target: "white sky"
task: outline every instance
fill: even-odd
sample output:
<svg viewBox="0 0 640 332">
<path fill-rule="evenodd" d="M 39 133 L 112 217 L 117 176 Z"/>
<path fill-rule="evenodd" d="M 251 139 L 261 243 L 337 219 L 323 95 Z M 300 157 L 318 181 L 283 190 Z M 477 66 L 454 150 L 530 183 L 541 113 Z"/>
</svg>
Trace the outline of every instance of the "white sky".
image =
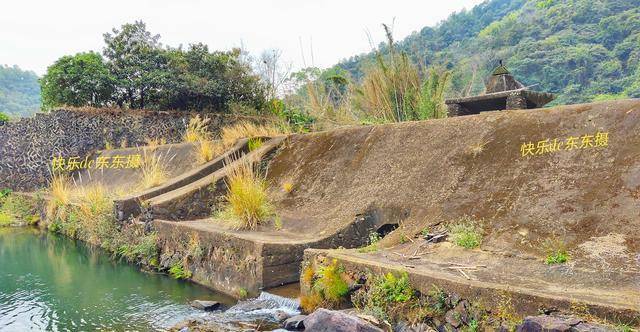
<svg viewBox="0 0 640 332">
<path fill-rule="evenodd" d="M 371 50 L 366 31 L 370 32 L 376 45 L 385 38 L 380 23 L 391 23 L 395 17 L 394 34 L 397 41 L 425 26 L 433 26 L 453 12 L 479 4 L 481 0 L 303 0 L 230 0 L 216 1 L 194 0 L 113 0 L 105 1 L 77 0 L 1 0 L 0 5 L 0 64 L 16 65 L 42 75 L 48 66 L 61 56 L 91 50 L 101 52 L 103 45 L 102 34 L 125 23 L 143 19 L 152 33 L 161 35 L 161 42 L 166 45 L 177 46 L 197 42 L 208 43 L 210 50 L 225 50 L 243 45 L 252 55 L 258 55 L 262 50 L 276 48 L 283 52 L 283 58 L 295 68 L 303 67 L 300 38 L 303 42 L 307 67 L 311 65 L 310 45 L 312 40 L 315 67 L 328 67 L 345 58 Z"/>
</svg>

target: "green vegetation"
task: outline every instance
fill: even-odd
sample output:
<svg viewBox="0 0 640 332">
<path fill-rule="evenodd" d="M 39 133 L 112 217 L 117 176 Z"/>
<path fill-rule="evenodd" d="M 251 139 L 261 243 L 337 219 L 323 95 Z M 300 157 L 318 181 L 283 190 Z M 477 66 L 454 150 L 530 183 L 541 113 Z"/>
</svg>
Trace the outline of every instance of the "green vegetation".
<svg viewBox="0 0 640 332">
<path fill-rule="evenodd" d="M 374 123 L 395 122 L 447 117 L 444 101 L 444 92 L 450 80 L 450 71 L 437 67 L 426 68 L 416 65 L 406 52 L 397 50 L 390 28 L 384 25 L 387 38 L 386 54 L 380 49 L 375 51 L 375 60 L 363 68 L 363 74 L 360 80 L 350 80 L 346 72 L 338 70 L 330 70 L 323 72 L 309 68 L 293 76 L 303 83 L 296 96 L 291 96 L 286 99 L 287 109 L 301 109 L 303 114 L 309 114 L 323 126 L 330 125 L 356 123 Z"/>
<path fill-rule="evenodd" d="M 544 0 L 490 0 L 468 10 L 455 13 L 435 27 L 426 27 L 397 43 L 393 50 L 387 45 L 380 50 L 388 59 L 391 53 L 405 52 L 413 62 L 440 65 L 451 69 L 451 82 L 444 94 L 452 97 L 473 95 L 484 91 L 483 80 L 495 68 L 498 59 L 504 59 L 507 67 L 525 86 L 534 86 L 537 90 L 553 92 L 559 95 L 553 104 L 588 102 L 604 94 L 615 98 L 640 97 L 640 10 L 635 2 L 619 0 L 584 0 L 566 1 Z M 352 57 L 331 69 L 345 72 L 356 81 L 363 81 L 369 66 L 378 61 L 379 55 L 377 51 L 364 55 Z"/>
<path fill-rule="evenodd" d="M 545 263 L 549 265 L 558 264 L 562 264 L 567 262 L 569 258 L 568 254 L 564 251 L 559 251 L 548 255 L 545 260 Z"/>
<path fill-rule="evenodd" d="M 74 106 L 88 106 L 95 107 L 106 106 L 107 102 L 115 91 L 115 79 L 111 74 L 108 67 L 103 58 L 100 54 L 92 52 L 86 53 L 79 53 L 73 56 L 64 56 L 56 61 L 53 65 L 49 66 L 46 73 L 41 80 L 42 94 L 42 104 L 45 109 L 63 105 Z"/>
<path fill-rule="evenodd" d="M 317 266 L 317 271 L 310 267 L 304 268 L 302 280 L 310 289 L 310 294 L 302 296 L 300 300 L 302 308 L 306 312 L 311 312 L 320 306 L 329 307 L 340 307 L 347 299 L 349 292 L 349 286 L 344 276 L 344 268 L 338 264 L 337 260 L 334 259 L 331 263 L 325 266 Z"/>
<path fill-rule="evenodd" d="M 186 279 L 191 278 L 192 274 L 189 270 L 185 268 L 181 262 L 178 262 L 171 266 L 168 271 L 171 276 L 176 279 Z"/>
<path fill-rule="evenodd" d="M 0 124 L 2 124 L 2 123 L 10 121 L 10 120 L 9 116 L 1 112 L 0 113 Z"/>
<path fill-rule="evenodd" d="M 247 145 L 248 143 L 248 147 L 249 151 L 253 151 L 259 149 L 263 144 L 263 140 L 259 138 L 255 138 L 255 137 L 249 139 Z"/>
<path fill-rule="evenodd" d="M 37 75 L 31 71 L 22 71 L 19 67 L 15 66 L 10 67 L 5 65 L 0 65 L 0 122 L 8 120 L 3 116 L 16 117 L 25 117 L 31 115 L 40 109 L 40 88 Z"/>
<path fill-rule="evenodd" d="M 379 249 L 378 247 L 378 243 L 381 239 L 380 235 L 375 231 L 374 231 L 370 233 L 369 238 L 369 244 L 366 246 L 358 249 L 358 252 L 363 253 L 375 252 Z"/>
<path fill-rule="evenodd" d="M 265 222 L 270 218 L 275 216 L 274 209 L 268 197 L 266 180 L 261 176 L 253 164 L 246 160 L 239 161 L 239 164 L 232 167 L 226 181 L 228 190 L 226 196 L 226 206 L 218 213 L 218 217 L 234 222 L 237 229 L 254 229 L 260 224 Z"/>
<path fill-rule="evenodd" d="M 634 330 L 629 325 L 625 324 L 620 324 L 616 326 L 616 331 L 623 332 L 633 332 Z"/>
<path fill-rule="evenodd" d="M 545 263 L 549 265 L 560 264 L 566 263 L 570 258 L 564 242 L 555 236 L 548 239 L 543 243 L 543 247 L 547 254 L 545 259 Z"/>
<path fill-rule="evenodd" d="M 201 43 L 189 45 L 186 49 L 165 47 L 160 43 L 160 36 L 151 34 L 143 22 L 130 23 L 103 35 L 105 44 L 103 55 L 91 52 L 62 57 L 49 67 L 41 82 L 42 86 L 43 106 L 47 108 L 66 105 L 99 107 L 106 106 L 126 107 L 131 109 L 188 110 L 207 110 L 221 112 L 227 112 L 232 104 L 240 104 L 260 111 L 265 105 L 265 86 L 253 72 L 251 66 L 241 58 L 241 52 L 238 48 L 228 52 L 210 52 L 207 46 Z"/>
<path fill-rule="evenodd" d="M 12 194 L 10 190 L 4 189 L 0 191 L 0 227 L 22 224 L 27 224 L 31 225 L 36 223 L 39 221 L 40 217 L 37 210 L 36 204 L 32 200 L 24 198 L 24 197 Z"/>
<path fill-rule="evenodd" d="M 482 230 L 480 226 L 478 221 L 472 220 L 470 217 L 466 216 L 449 226 L 449 234 L 452 242 L 459 246 L 469 249 L 473 249 L 481 245 L 482 239 Z"/>
<path fill-rule="evenodd" d="M 247 289 L 241 287 L 241 288 L 238 289 L 238 295 L 239 299 L 246 299 L 248 297 L 248 293 Z"/>
<path fill-rule="evenodd" d="M 49 189 L 50 199 L 47 206 L 47 215 L 42 225 L 50 231 L 62 234 L 72 238 L 81 240 L 93 245 L 101 247 L 119 257 L 132 262 L 153 266 L 157 266 L 158 249 L 157 244 L 157 234 L 153 232 L 145 232 L 144 227 L 137 224 L 119 224 L 115 219 L 113 212 L 113 200 L 116 196 L 99 185 L 81 189 L 73 188 L 64 176 L 56 175 L 53 179 Z"/>
</svg>

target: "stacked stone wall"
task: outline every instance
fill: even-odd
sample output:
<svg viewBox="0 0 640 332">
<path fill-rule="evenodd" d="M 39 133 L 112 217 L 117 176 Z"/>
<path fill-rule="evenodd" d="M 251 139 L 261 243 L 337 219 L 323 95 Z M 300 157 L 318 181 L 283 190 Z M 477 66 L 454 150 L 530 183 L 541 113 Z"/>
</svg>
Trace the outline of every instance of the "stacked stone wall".
<svg viewBox="0 0 640 332">
<path fill-rule="evenodd" d="M 165 139 L 167 143 L 176 143 L 181 141 L 188 122 L 196 114 L 187 112 L 160 112 L 133 110 L 68 110 L 64 109 L 45 113 L 39 113 L 31 118 L 26 118 L 0 125 L 0 188 L 10 188 L 14 190 L 27 191 L 36 190 L 47 186 L 50 178 L 50 166 L 53 156 L 73 157 L 78 156 L 82 157 L 104 148 L 109 144 L 115 147 L 125 146 L 130 147 L 144 145 L 148 139 L 160 138 Z M 240 117 L 210 114 L 210 129 L 216 132 L 222 125 L 236 122 Z"/>
</svg>

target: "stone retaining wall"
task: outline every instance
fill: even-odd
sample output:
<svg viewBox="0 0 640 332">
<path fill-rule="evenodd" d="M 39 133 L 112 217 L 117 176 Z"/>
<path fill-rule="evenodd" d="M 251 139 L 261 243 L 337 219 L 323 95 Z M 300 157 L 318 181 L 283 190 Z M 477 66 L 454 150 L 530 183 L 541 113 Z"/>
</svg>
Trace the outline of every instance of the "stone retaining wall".
<svg viewBox="0 0 640 332">
<path fill-rule="evenodd" d="M 180 112 L 167 112 L 107 110 L 100 110 L 59 110 L 48 113 L 38 113 L 32 118 L 24 118 L 16 122 L 10 122 L 0 126 L 0 188 L 11 188 L 15 190 L 28 191 L 47 186 L 50 176 L 49 167 L 52 157 L 57 156 L 69 157 L 84 156 L 105 148 L 107 142 L 115 147 L 144 145 L 148 138 L 163 138 L 169 143 L 180 142 L 189 119 L 196 113 Z M 221 125 L 237 121 L 238 117 L 212 114 L 209 126 L 215 132 Z"/>
</svg>

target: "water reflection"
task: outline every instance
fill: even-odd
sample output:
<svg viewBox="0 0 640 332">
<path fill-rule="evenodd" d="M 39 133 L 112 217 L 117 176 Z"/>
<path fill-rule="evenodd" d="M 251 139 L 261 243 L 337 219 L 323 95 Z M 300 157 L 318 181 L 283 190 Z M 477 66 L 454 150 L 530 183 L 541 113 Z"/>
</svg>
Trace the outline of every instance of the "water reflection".
<svg viewBox="0 0 640 332">
<path fill-rule="evenodd" d="M 198 311 L 188 306 L 188 302 L 195 299 L 206 299 L 231 304 L 232 300 L 191 283 L 177 281 L 163 275 L 142 273 L 134 266 L 113 261 L 102 251 L 89 248 L 64 238 L 30 229 L 0 229 L 0 331 L 48 330 L 52 331 L 85 330 L 158 330 L 172 325 L 190 315 L 200 315 Z"/>
</svg>

